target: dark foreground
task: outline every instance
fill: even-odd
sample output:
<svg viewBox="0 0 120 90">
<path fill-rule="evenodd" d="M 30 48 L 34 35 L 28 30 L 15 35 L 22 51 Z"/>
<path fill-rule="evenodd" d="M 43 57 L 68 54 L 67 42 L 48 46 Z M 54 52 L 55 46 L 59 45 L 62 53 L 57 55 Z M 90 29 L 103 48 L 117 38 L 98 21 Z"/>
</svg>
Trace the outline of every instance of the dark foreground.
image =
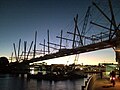
<svg viewBox="0 0 120 90">
<path fill-rule="evenodd" d="M 40 80 L 32 79 L 22 78 L 14 75 L 8 74 L 0 74 L 0 90 L 81 90 L 81 87 L 84 83 L 84 78 L 82 78 L 74 80 L 68 80 L 56 81 Z"/>
</svg>

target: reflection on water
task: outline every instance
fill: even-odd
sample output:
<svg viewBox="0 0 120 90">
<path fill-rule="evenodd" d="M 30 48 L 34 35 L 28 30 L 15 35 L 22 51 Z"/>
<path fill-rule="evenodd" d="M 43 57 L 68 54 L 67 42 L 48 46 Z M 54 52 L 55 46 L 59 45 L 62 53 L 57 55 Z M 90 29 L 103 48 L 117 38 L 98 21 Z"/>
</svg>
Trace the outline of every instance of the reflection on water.
<svg viewBox="0 0 120 90">
<path fill-rule="evenodd" d="M 38 80 L 40 81 L 33 79 L 28 80 L 24 78 L 24 79 L 22 78 L 7 74 L 5 75 L 1 74 L 3 75 L 0 75 L 0 90 L 81 90 L 81 85 L 83 85 L 84 79 L 71 80 L 59 81 L 52 81 Z"/>
</svg>

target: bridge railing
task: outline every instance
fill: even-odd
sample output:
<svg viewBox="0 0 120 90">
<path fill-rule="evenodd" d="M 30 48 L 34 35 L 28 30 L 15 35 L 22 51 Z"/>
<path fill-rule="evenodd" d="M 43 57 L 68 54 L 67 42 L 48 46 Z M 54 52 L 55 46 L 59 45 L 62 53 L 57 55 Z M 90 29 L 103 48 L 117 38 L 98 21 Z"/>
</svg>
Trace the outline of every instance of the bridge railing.
<svg viewBox="0 0 120 90">
<path fill-rule="evenodd" d="M 94 74 L 92 75 L 84 82 L 84 86 L 80 87 L 83 89 L 81 90 L 92 90 L 93 85 L 95 81 L 98 77 L 98 74 Z"/>
</svg>

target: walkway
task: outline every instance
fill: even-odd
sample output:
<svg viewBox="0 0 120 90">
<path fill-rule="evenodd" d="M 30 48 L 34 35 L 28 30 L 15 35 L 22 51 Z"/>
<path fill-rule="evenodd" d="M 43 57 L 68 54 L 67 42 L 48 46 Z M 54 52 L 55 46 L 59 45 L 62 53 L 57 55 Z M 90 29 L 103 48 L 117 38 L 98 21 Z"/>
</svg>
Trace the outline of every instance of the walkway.
<svg viewBox="0 0 120 90">
<path fill-rule="evenodd" d="M 109 78 L 103 77 L 103 79 L 98 79 L 94 82 L 93 87 L 93 89 L 91 90 L 120 90 L 120 81 L 118 80 L 116 80 L 116 84 L 113 88 L 112 83 L 110 83 Z"/>
</svg>

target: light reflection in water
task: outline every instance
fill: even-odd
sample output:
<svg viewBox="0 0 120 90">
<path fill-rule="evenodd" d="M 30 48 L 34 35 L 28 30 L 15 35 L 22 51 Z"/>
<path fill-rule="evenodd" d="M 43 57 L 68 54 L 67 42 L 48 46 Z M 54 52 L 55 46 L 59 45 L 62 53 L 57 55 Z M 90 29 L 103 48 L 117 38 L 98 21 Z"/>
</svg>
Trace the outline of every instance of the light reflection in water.
<svg viewBox="0 0 120 90">
<path fill-rule="evenodd" d="M 11 75 L 5 74 L 7 75 L 0 75 L 0 90 L 81 90 L 81 85 L 83 85 L 84 81 L 84 79 L 71 80 L 57 81 L 51 81 L 39 80 L 31 79 L 27 80 L 26 78 L 22 78 Z"/>
</svg>

